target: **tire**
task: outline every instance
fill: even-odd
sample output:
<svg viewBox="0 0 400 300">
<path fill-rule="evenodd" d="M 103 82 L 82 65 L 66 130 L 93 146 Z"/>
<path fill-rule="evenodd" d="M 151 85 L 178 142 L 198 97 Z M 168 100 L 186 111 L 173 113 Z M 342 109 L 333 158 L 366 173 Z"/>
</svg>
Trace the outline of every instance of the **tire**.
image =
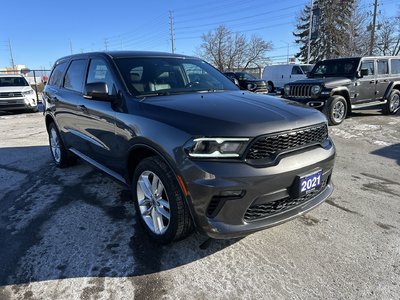
<svg viewBox="0 0 400 300">
<path fill-rule="evenodd" d="M 326 116 L 328 120 L 328 124 L 331 125 L 337 125 L 341 124 L 344 120 L 346 118 L 348 109 L 347 104 L 347 102 L 344 97 L 340 96 L 334 96 L 330 98 L 329 98 L 322 110 L 322 111 Z"/>
<path fill-rule="evenodd" d="M 52 121 L 48 128 L 49 142 L 50 150 L 53 160 L 57 167 L 64 168 L 74 164 L 76 161 L 76 157 L 66 149 L 60 135 L 56 125 Z"/>
<path fill-rule="evenodd" d="M 150 237 L 156 242 L 162 244 L 166 244 L 186 237 L 192 230 L 192 222 L 189 210 L 187 206 L 186 201 L 175 175 L 164 161 L 158 157 L 154 156 L 143 159 L 137 167 L 134 173 L 132 181 L 132 192 L 137 218 L 141 223 Z M 159 190 L 163 191 L 159 195 Z"/>
<path fill-rule="evenodd" d="M 400 91 L 396 89 L 393 89 L 392 92 L 391 92 L 387 102 L 384 106 L 382 110 L 383 114 L 388 115 L 396 113 L 399 110 L 400 106 Z"/>
<path fill-rule="evenodd" d="M 269 93 L 273 93 L 275 89 L 273 84 L 270 80 L 268 83 L 268 91 Z"/>
</svg>

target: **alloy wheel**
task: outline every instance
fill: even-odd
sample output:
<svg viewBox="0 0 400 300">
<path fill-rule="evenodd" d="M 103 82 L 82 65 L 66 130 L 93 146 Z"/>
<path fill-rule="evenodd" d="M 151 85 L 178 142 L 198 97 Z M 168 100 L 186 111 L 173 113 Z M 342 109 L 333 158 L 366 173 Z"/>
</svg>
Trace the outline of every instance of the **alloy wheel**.
<svg viewBox="0 0 400 300">
<path fill-rule="evenodd" d="M 393 112 L 400 107 L 400 95 L 397 93 L 393 95 L 390 100 L 390 111 Z"/>
<path fill-rule="evenodd" d="M 60 141 L 57 133 L 55 129 L 56 128 L 51 128 L 50 133 L 50 145 L 53 156 L 55 161 L 58 163 L 61 161 L 61 152 Z"/>
<path fill-rule="evenodd" d="M 167 230 L 170 223 L 170 204 L 164 185 L 159 177 L 154 173 L 150 171 L 144 171 L 139 177 L 137 183 L 137 200 L 141 215 L 148 228 L 154 233 L 161 236 Z"/>
<path fill-rule="evenodd" d="M 332 110 L 332 114 L 334 121 L 339 123 L 340 122 L 344 119 L 345 115 L 345 106 L 343 102 L 339 101 L 337 101 L 334 105 L 334 106 Z"/>
</svg>

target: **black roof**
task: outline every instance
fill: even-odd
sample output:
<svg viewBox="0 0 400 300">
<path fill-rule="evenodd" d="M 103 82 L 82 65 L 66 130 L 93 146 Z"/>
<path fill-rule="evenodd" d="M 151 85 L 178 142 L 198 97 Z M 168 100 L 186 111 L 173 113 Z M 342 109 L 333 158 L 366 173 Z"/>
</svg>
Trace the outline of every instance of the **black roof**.
<svg viewBox="0 0 400 300">
<path fill-rule="evenodd" d="M 56 64 L 62 61 L 67 60 L 71 58 L 87 58 L 87 57 L 96 55 L 97 56 L 107 56 L 111 58 L 115 58 L 136 57 L 165 57 L 188 58 L 195 58 L 195 57 L 177 54 L 174 54 L 166 52 L 143 51 L 101 51 L 97 52 L 91 52 L 76 54 L 71 55 L 63 57 L 57 60 Z"/>
</svg>

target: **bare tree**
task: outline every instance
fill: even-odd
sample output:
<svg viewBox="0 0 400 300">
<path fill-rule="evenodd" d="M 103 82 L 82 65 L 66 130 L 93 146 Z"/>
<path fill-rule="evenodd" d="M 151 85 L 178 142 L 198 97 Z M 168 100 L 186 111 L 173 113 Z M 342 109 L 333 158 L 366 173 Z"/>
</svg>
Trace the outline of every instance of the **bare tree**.
<svg viewBox="0 0 400 300">
<path fill-rule="evenodd" d="M 386 19 L 380 23 L 380 27 L 377 32 L 377 37 L 375 49 L 377 54 L 386 55 L 400 55 L 400 17 L 390 19 Z"/>
<path fill-rule="evenodd" d="M 223 71 L 237 69 L 241 69 L 243 70 L 250 67 L 258 67 L 264 64 L 267 61 L 266 52 L 272 49 L 272 44 L 255 35 L 248 39 L 243 33 L 234 33 L 222 24 L 214 30 L 202 35 L 202 42 L 199 55 L 216 66 L 219 70 Z"/>
</svg>

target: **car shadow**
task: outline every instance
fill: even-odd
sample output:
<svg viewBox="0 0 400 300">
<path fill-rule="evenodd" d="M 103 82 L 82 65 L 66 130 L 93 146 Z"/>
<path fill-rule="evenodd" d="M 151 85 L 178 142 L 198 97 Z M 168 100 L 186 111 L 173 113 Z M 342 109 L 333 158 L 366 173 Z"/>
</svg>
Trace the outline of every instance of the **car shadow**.
<svg viewBox="0 0 400 300">
<path fill-rule="evenodd" d="M 206 257 L 233 245 L 240 239 L 224 240 L 212 240 L 204 250 L 199 247 L 207 240 L 205 236 L 195 233 L 183 240 L 161 246 L 149 239 L 140 223 L 136 221 L 135 213 L 129 190 L 104 174 L 85 163 L 80 161 L 74 166 L 64 169 L 57 169 L 51 161 L 48 146 L 0 148 L 0 157 L 16 153 L 20 159 L 0 162 L 0 178 L 10 178 L 0 182 L 0 190 L 8 191 L 0 197 L 0 240 L 2 245 L 0 249 L 0 285 L 19 284 L 56 279 L 84 277 L 121 277 L 146 275 L 178 267 Z M 31 168 L 27 164 L 40 158 L 41 163 Z"/>
<path fill-rule="evenodd" d="M 388 146 L 387 146 L 371 152 L 371 154 L 377 155 L 395 160 L 400 167 L 400 143 L 392 145 Z"/>
</svg>

